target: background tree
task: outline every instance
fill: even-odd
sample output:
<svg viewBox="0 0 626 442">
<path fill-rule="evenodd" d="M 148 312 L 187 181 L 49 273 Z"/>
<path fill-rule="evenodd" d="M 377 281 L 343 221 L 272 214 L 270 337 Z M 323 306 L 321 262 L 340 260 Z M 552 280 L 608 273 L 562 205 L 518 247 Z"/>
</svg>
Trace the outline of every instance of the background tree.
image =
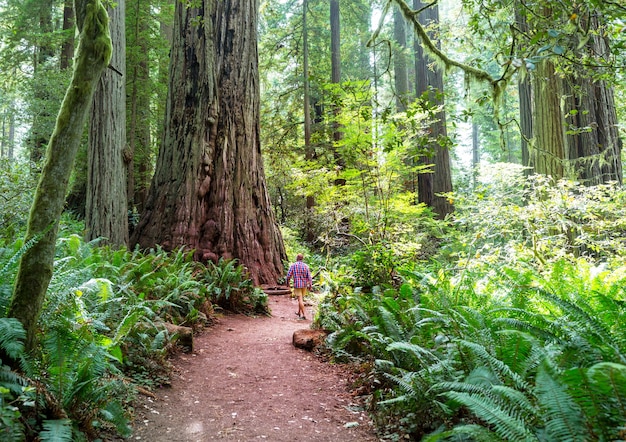
<svg viewBox="0 0 626 442">
<path fill-rule="evenodd" d="M 85 225 L 87 241 L 102 237 L 106 243 L 116 247 L 128 245 L 127 182 L 126 165 L 131 158 L 126 148 L 126 80 L 125 0 L 117 0 L 115 7 L 108 7 L 110 31 L 113 48 L 110 68 L 105 70 L 94 95 L 94 104 L 92 108 L 89 135 L 89 144 Z"/>
<path fill-rule="evenodd" d="M 418 195 L 419 201 L 434 209 L 440 218 L 444 218 L 454 210 L 446 194 L 452 191 L 452 182 L 449 149 L 450 143 L 447 132 L 444 104 L 443 75 L 442 69 L 435 64 L 431 58 L 424 56 L 424 52 L 420 45 L 415 43 L 416 96 L 427 99 L 428 106 L 436 110 L 433 122 L 430 127 L 430 135 L 433 141 L 427 148 L 427 152 L 420 157 L 419 162 L 423 167 L 433 163 L 432 173 L 421 173 L 418 177 Z M 430 35 L 439 48 L 439 38 L 436 34 L 439 21 L 439 12 L 437 3 L 428 6 L 418 0 L 414 0 L 414 9 L 420 12 L 417 19 L 423 27 L 431 29 Z"/>
<path fill-rule="evenodd" d="M 206 0 L 198 7 L 188 7 L 180 2 L 176 4 L 169 87 L 164 136 L 146 207 L 134 232 L 132 242 L 146 248 L 159 244 L 168 250 L 183 246 L 195 249 L 197 258 L 204 261 L 236 258 L 247 267 L 256 283 L 276 283 L 283 272 L 282 260 L 286 258 L 281 236 L 274 219 L 266 189 L 259 135 L 259 91 L 257 51 L 257 1 L 232 0 L 222 1 Z"/>
</svg>

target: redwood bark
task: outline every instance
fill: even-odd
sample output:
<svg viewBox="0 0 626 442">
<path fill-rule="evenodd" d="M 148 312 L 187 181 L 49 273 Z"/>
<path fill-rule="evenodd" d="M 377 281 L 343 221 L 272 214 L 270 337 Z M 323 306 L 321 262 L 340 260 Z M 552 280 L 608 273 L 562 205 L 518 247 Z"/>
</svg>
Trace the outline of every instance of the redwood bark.
<svg viewBox="0 0 626 442">
<path fill-rule="evenodd" d="M 416 41 L 415 45 L 416 59 L 415 63 L 416 69 L 416 94 L 419 98 L 424 92 L 428 92 L 429 102 L 435 106 L 441 106 L 441 111 L 436 114 L 436 118 L 430 127 L 430 135 L 433 140 L 430 147 L 431 155 L 420 157 L 419 162 L 423 165 L 433 164 L 433 173 L 422 173 L 418 175 L 418 200 L 431 207 L 440 219 L 444 219 L 449 214 L 453 212 L 454 208 L 447 197 L 439 195 L 452 191 L 451 167 L 447 139 L 446 116 L 443 107 L 444 103 L 443 94 L 443 72 L 436 66 L 431 69 L 427 66 L 428 61 L 424 54 L 420 44 Z M 422 11 L 418 17 L 419 22 L 425 25 L 440 23 L 437 3 Z M 414 0 L 414 9 L 421 9 L 425 4 L 419 0 Z"/>
<path fill-rule="evenodd" d="M 125 0 L 117 0 L 115 8 L 109 7 L 111 38 L 113 46 L 113 52 L 110 65 L 103 73 L 95 93 L 90 126 L 85 220 L 86 240 L 104 238 L 105 242 L 115 247 L 128 246 L 128 215 L 127 211 L 126 166 L 124 162 L 123 153 L 126 147 L 126 54 L 125 31 Z"/>
<path fill-rule="evenodd" d="M 167 251 L 183 246 L 195 250 L 195 257 L 202 261 L 237 258 L 247 268 L 256 284 L 275 283 L 283 273 L 282 260 L 286 258 L 281 235 L 274 218 L 266 187 L 259 138 L 259 90 L 257 40 L 257 1 L 241 0 L 202 0 L 200 7 L 186 7 L 183 2 L 177 2 L 176 6 L 164 135 L 145 210 L 133 235 L 132 242 L 145 249 L 159 244 Z"/>
<path fill-rule="evenodd" d="M 565 141 L 563 122 L 564 121 L 560 105 L 560 101 L 562 94 L 562 87 L 560 79 L 556 76 L 553 63 L 547 59 L 538 63 L 533 80 L 534 110 L 535 109 L 533 127 L 535 138 L 535 146 L 531 153 L 531 161 L 537 173 L 548 175 L 557 180 L 564 177 Z"/>
</svg>

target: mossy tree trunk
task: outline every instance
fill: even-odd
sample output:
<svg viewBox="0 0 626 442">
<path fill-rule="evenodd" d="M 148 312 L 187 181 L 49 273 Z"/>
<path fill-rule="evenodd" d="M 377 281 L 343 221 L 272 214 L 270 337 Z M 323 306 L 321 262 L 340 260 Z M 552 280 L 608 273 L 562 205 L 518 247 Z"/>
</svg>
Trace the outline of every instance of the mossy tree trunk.
<svg viewBox="0 0 626 442">
<path fill-rule="evenodd" d="M 271 209 L 266 187 L 259 138 L 259 90 L 257 40 L 257 26 L 258 2 L 254 0 L 204 0 L 195 7 L 186 7 L 184 2 L 177 2 L 170 68 L 170 80 L 165 121 L 165 131 L 145 209 L 131 239 L 132 243 L 146 249 L 159 244 L 167 251 L 183 246 L 195 250 L 196 258 L 203 261 L 236 258 L 247 267 L 255 282 L 274 284 L 283 273 L 284 246 Z"/>
<path fill-rule="evenodd" d="M 85 222 L 86 240 L 103 238 L 105 243 L 115 247 L 128 246 L 127 182 L 126 167 L 130 156 L 126 154 L 126 50 L 125 27 L 125 0 L 116 0 L 116 6 L 107 8 L 110 19 L 110 31 L 113 48 L 111 60 L 111 68 L 104 71 L 95 92 L 90 124 Z"/>
<path fill-rule="evenodd" d="M 80 31 L 79 43 L 72 80 L 69 86 L 57 117 L 56 125 L 46 151 L 46 158 L 29 216 L 26 241 L 34 240 L 34 245 L 25 252 L 21 259 L 12 298 L 7 315 L 19 319 L 27 332 L 27 349 L 33 349 L 35 342 L 37 321 L 53 271 L 55 246 L 59 221 L 63 208 L 70 175 L 88 115 L 96 85 L 111 56 L 111 42 L 109 34 L 107 13 L 99 0 L 75 0 L 75 7 L 78 27 Z"/>
</svg>

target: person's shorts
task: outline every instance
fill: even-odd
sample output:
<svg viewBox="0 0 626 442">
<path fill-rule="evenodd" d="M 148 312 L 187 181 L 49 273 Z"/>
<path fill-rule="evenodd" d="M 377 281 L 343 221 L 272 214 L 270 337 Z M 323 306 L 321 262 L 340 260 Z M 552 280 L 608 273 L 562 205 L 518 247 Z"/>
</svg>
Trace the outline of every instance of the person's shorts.
<svg viewBox="0 0 626 442">
<path fill-rule="evenodd" d="M 295 288 L 293 289 L 294 293 L 294 296 L 298 297 L 299 296 L 304 296 L 306 293 L 306 288 L 302 287 L 304 288 Z"/>
</svg>

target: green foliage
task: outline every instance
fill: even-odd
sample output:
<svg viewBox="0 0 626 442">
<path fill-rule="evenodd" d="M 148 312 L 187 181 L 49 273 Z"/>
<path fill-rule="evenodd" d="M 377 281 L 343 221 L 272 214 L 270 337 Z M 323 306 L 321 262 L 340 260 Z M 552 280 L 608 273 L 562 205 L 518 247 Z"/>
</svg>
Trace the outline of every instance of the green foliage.
<svg viewBox="0 0 626 442">
<path fill-rule="evenodd" d="M 217 264 L 208 261 L 203 277 L 207 284 L 207 291 L 211 300 L 222 307 L 235 312 L 269 314 L 267 295 L 260 289 L 254 287 L 252 281 L 247 274 L 245 267 L 239 264 L 237 260 L 228 260 L 221 258 Z"/>
<path fill-rule="evenodd" d="M 0 233 L 0 247 L 7 247 L 24 234 L 26 227 L 27 218 L 35 184 L 33 176 L 25 166 L 17 162 L 8 160 L 4 158 L 0 158 L 0 200 Z"/>
<path fill-rule="evenodd" d="M 378 420 L 390 439 L 406 436 L 414 440 L 619 440 L 623 431 L 625 348 L 624 331 L 626 270 L 619 243 L 588 251 L 608 230 L 598 231 L 598 224 L 622 222 L 617 215 L 601 209 L 621 200 L 621 189 L 603 187 L 579 192 L 575 186 L 564 183 L 554 188 L 544 184 L 520 193 L 510 186 L 493 187 L 472 204 L 477 211 L 464 213 L 468 206 L 459 204 L 457 237 L 450 237 L 438 263 L 421 270 L 406 264 L 397 270 L 404 283 L 367 293 L 343 287 L 341 292 L 329 292 L 320 305 L 317 323 L 332 331 L 327 342 L 338 358 L 372 361 L 373 377 L 371 398 Z M 546 232 L 565 232 L 573 226 L 579 237 L 585 235 L 585 249 L 571 246 L 578 237 L 556 234 L 547 237 Z M 377 260 L 364 249 L 356 256 L 369 256 L 360 261 L 373 275 Z M 562 222 L 569 217 L 582 218 L 582 223 Z M 389 266 L 400 264 L 395 257 L 388 258 Z M 611 224 L 613 238 L 621 231 Z M 587 218 L 576 211 L 594 212 Z M 442 268 L 444 256 L 452 265 Z M 374 279 L 384 280 L 384 272 Z"/>
</svg>

